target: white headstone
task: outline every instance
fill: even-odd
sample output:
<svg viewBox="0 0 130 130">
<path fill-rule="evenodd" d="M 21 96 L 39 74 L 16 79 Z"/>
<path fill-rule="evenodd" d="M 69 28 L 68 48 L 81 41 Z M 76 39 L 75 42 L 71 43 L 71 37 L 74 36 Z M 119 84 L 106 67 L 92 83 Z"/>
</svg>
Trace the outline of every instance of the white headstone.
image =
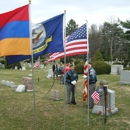
<svg viewBox="0 0 130 130">
<path fill-rule="evenodd" d="M 124 65 L 118 65 L 117 71 L 119 75 L 120 73 L 121 75 L 121 69 L 122 71 L 124 67 L 122 66 Z"/>
<path fill-rule="evenodd" d="M 3 63 L 0 63 L 0 67 L 1 69 L 3 65 L 1 64 Z"/>
<path fill-rule="evenodd" d="M 19 67 L 15 66 L 15 70 L 19 69 L 17 68 Z"/>
<path fill-rule="evenodd" d="M 28 65 L 31 69 L 31 64 L 29 63 L 28 64 Z"/>
<path fill-rule="evenodd" d="M 2 68 L 6 68 L 5 67 L 4 63 Z"/>
<path fill-rule="evenodd" d="M 32 77 L 32 74 L 27 75 L 31 77 Z"/>
<path fill-rule="evenodd" d="M 1 83 L 3 85 L 5 85 L 5 80 L 2 80 Z"/>
<path fill-rule="evenodd" d="M 16 85 L 14 84 L 15 83 L 11 81 L 10 84 L 11 89 L 12 88 L 16 87 Z"/>
<path fill-rule="evenodd" d="M 43 69 L 44 67 L 44 65 L 40 65 L 40 69 Z"/>
<path fill-rule="evenodd" d="M 10 86 L 10 82 L 9 81 L 5 81 L 5 86 Z"/>
<path fill-rule="evenodd" d="M 22 66 L 22 70 L 26 70 L 25 66 Z"/>
<path fill-rule="evenodd" d="M 49 78 L 53 77 L 53 73 L 52 69 L 49 69 L 48 72 L 47 78 Z"/>
<path fill-rule="evenodd" d="M 25 90 L 25 85 L 18 85 L 17 89 L 14 91 L 19 92 L 24 92 Z"/>
<path fill-rule="evenodd" d="M 118 65 L 111 65 L 111 73 L 109 74 L 118 74 L 118 70 L 117 72 L 118 69 Z"/>
</svg>

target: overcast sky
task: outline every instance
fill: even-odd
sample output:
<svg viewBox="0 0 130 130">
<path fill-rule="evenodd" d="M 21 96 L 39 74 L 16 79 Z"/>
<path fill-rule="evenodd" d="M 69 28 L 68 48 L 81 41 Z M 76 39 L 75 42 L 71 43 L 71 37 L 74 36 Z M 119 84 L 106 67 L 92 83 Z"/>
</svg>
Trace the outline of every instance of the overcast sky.
<svg viewBox="0 0 130 130">
<path fill-rule="evenodd" d="M 104 23 L 105 21 L 110 22 L 110 18 L 113 17 L 116 19 L 118 18 L 124 21 L 129 20 L 130 20 L 130 0 L 31 0 L 31 19 L 32 23 L 38 23 L 60 14 L 65 12 L 63 11 L 66 10 L 66 24 L 71 19 L 75 20 L 78 25 L 80 26 L 86 22 L 87 19 L 89 25 L 94 24 L 95 24 L 99 25 Z M 1 0 L 0 3 L 0 13 L 3 13 L 14 9 L 24 5 L 27 4 L 28 4 L 28 0 Z"/>
</svg>

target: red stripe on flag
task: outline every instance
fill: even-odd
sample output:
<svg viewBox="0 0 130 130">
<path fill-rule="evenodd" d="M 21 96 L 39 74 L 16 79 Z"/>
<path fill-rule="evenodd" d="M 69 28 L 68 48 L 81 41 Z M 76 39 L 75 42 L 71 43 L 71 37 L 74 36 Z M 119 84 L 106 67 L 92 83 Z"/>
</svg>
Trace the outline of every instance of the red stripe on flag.
<svg viewBox="0 0 130 130">
<path fill-rule="evenodd" d="M 25 5 L 25 6 L 20 7 L 8 12 L 1 14 L 0 15 L 1 22 L 0 23 L 0 28 L 1 28 L 8 23 L 14 21 L 24 21 L 22 20 L 27 21 L 29 20 L 29 12 L 28 14 L 29 10 L 28 7 L 29 9 L 29 5 Z"/>
</svg>

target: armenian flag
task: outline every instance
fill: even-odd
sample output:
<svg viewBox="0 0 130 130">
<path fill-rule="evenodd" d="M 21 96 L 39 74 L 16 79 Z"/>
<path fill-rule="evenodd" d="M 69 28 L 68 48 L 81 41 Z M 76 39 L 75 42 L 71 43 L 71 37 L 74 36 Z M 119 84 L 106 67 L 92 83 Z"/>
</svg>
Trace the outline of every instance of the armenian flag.
<svg viewBox="0 0 130 130">
<path fill-rule="evenodd" d="M 25 5 L 21 7 L 20 7 L 8 12 L 0 14 L 0 58 L 1 56 L 18 55 L 29 55 L 31 54 L 30 43 L 30 39 L 29 18 L 29 5 Z"/>
</svg>

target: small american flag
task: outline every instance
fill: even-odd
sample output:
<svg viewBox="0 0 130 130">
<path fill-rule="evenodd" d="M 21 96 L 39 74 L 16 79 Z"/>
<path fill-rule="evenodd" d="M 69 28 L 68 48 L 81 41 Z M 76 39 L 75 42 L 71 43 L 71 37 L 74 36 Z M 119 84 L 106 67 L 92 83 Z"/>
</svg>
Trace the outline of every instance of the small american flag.
<svg viewBox="0 0 130 130">
<path fill-rule="evenodd" d="M 40 63 L 40 57 L 39 57 L 34 65 L 33 69 L 34 68 L 35 68 L 39 67 Z"/>
<path fill-rule="evenodd" d="M 65 50 L 64 50 L 66 53 L 66 57 L 71 56 L 83 54 L 87 54 L 88 50 L 87 36 L 86 29 L 87 31 L 87 27 L 85 23 L 84 25 L 83 25 L 80 27 L 70 35 L 66 37 L 64 41 L 65 45 Z M 49 55 L 49 58 L 51 58 L 47 61 L 52 61 L 57 59 L 64 58 L 65 53 L 63 52 L 56 52 L 58 53 L 53 53 Z"/>
<path fill-rule="evenodd" d="M 99 95 L 95 90 L 94 92 L 91 96 L 95 102 L 97 104 L 98 104 L 100 100 Z"/>
</svg>

